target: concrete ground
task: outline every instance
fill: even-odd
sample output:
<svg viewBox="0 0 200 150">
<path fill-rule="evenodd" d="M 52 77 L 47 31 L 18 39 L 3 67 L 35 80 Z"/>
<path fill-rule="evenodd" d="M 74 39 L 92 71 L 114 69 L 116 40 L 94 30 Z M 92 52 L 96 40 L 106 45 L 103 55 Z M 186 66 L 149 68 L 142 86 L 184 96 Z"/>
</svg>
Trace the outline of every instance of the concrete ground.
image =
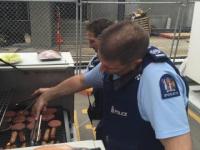
<svg viewBox="0 0 200 150">
<path fill-rule="evenodd" d="M 177 50 L 177 56 L 187 56 L 188 48 L 189 44 L 189 40 L 187 37 L 186 39 L 174 40 L 174 44 L 173 41 L 173 39 L 170 39 L 158 36 L 151 36 L 150 39 L 150 45 L 156 46 L 157 47 L 163 51 L 169 56 L 171 51 L 172 43 L 173 45 L 172 55 L 173 54 L 174 54 L 176 48 L 176 44 L 178 43 Z M 88 48 L 87 40 L 86 42 L 85 40 L 82 46 L 82 54 L 85 55 L 93 55 L 94 53 L 94 51 L 92 49 Z M 74 55 L 76 54 L 75 51 L 71 51 L 71 50 L 69 51 L 73 53 L 71 54 Z"/>
</svg>

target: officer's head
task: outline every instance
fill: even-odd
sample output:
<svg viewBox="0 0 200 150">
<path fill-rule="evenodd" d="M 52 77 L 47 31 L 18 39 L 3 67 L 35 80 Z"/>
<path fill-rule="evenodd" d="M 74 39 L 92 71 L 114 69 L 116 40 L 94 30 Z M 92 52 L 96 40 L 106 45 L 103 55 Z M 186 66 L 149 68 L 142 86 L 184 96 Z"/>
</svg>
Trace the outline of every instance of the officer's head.
<svg viewBox="0 0 200 150">
<path fill-rule="evenodd" d="M 97 53 L 97 51 L 99 48 L 99 41 L 98 37 L 102 32 L 105 29 L 109 26 L 113 24 L 113 22 L 107 19 L 101 18 L 99 19 L 98 19 L 92 22 L 87 24 L 86 27 L 86 29 L 87 33 L 86 31 L 87 38 L 89 42 L 89 47 L 94 49 Z"/>
<path fill-rule="evenodd" d="M 130 71 L 135 69 L 142 61 L 143 57 L 145 56 L 147 52 L 147 48 L 149 44 L 149 34 L 141 27 L 137 24 L 130 21 L 124 21 L 113 25 L 104 30 L 100 37 L 100 41 L 99 56 L 102 63 L 101 68 L 102 71 L 114 74 L 122 75 Z"/>
</svg>

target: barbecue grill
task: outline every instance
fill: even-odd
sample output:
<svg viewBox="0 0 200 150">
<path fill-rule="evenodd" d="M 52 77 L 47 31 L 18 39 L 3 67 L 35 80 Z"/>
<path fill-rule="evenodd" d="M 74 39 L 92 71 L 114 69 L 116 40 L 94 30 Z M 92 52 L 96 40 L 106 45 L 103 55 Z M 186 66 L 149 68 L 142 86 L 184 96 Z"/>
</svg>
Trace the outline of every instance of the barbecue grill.
<svg viewBox="0 0 200 150">
<path fill-rule="evenodd" d="M 57 84 L 65 79 L 70 76 L 74 75 L 74 67 L 72 58 L 70 53 L 66 52 L 62 52 L 61 55 L 62 56 L 61 60 L 51 61 L 40 61 L 37 56 L 37 53 L 20 53 L 23 61 L 21 63 L 15 64 L 19 70 L 13 68 L 9 66 L 1 64 L 0 67 L 0 81 L 1 85 L 0 90 L 0 125 L 2 129 L 6 126 L 4 121 L 6 112 L 11 110 L 17 112 L 25 108 L 17 108 L 15 104 L 20 102 L 31 95 L 33 91 L 41 87 L 48 87 Z M 58 143 L 69 142 L 73 140 L 73 123 L 74 101 L 74 95 L 69 95 L 71 96 L 62 97 L 57 100 L 53 101 L 49 103 L 49 107 L 56 108 L 58 110 L 55 115 L 55 119 L 60 120 L 62 124 L 56 131 L 56 137 L 53 143 Z M 9 141 L 10 136 L 12 131 L 10 129 L 6 129 L 0 133 L 0 149 L 5 147 L 6 142 Z M 30 131 L 27 129 L 23 129 L 24 133 L 26 137 L 27 146 L 31 146 L 28 142 L 30 137 Z M 44 134 L 45 130 L 48 126 L 48 122 L 42 122 L 41 129 L 41 134 Z M 19 148 L 21 144 L 17 138 L 15 144 Z M 38 144 L 42 144 L 42 140 Z"/>
</svg>

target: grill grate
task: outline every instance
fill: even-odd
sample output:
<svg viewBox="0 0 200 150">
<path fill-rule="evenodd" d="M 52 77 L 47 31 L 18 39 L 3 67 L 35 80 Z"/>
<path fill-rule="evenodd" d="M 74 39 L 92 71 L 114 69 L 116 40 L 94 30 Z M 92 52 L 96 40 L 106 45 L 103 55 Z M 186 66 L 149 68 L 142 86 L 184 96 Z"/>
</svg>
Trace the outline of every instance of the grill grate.
<svg viewBox="0 0 200 150">
<path fill-rule="evenodd" d="M 64 120 L 64 116 L 63 109 L 60 107 L 55 107 L 53 108 L 57 108 L 57 112 L 55 113 L 55 117 L 54 119 L 60 120 L 62 123 L 62 125 L 56 129 L 56 138 L 54 142 L 57 143 L 61 143 L 68 142 L 66 137 L 67 136 L 65 135 L 70 133 L 66 133 L 65 124 L 66 123 Z M 11 134 L 12 131 L 10 130 L 9 130 L 2 132 L 0 135 L 0 147 L 5 147 L 5 146 L 9 141 Z M 26 146 L 30 146 L 30 132 L 32 132 L 28 129 L 26 127 L 23 131 L 25 135 L 26 139 Z M 45 130 L 45 129 L 49 128 L 48 126 L 48 122 L 42 121 L 41 128 L 41 138 L 43 137 Z M 14 145 L 16 145 L 16 147 L 21 147 L 23 143 L 20 143 L 19 138 L 18 136 Z M 38 143 L 36 144 L 41 145 L 43 140 L 39 140 L 41 141 Z M 50 144 L 51 140 L 50 140 L 45 144 Z M 28 121 L 23 122 L 27 125 L 28 123 Z M 21 111 L 19 110 L 17 109 L 17 111 Z"/>
<path fill-rule="evenodd" d="M 0 90 L 0 128 L 3 121 L 5 113 L 8 107 L 9 103 L 11 99 L 14 94 L 14 90 L 12 89 L 8 90 Z"/>
</svg>

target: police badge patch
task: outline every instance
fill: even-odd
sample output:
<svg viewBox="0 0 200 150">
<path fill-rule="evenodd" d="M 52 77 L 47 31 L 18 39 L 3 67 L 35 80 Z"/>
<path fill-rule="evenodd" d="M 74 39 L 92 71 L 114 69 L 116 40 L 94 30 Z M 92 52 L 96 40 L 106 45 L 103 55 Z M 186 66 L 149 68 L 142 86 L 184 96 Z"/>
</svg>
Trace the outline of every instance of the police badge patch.
<svg viewBox="0 0 200 150">
<path fill-rule="evenodd" d="M 173 77 L 168 74 L 166 74 L 162 76 L 160 80 L 160 87 L 162 98 L 165 99 L 173 97 L 180 96 L 180 93 L 177 85 Z"/>
</svg>

